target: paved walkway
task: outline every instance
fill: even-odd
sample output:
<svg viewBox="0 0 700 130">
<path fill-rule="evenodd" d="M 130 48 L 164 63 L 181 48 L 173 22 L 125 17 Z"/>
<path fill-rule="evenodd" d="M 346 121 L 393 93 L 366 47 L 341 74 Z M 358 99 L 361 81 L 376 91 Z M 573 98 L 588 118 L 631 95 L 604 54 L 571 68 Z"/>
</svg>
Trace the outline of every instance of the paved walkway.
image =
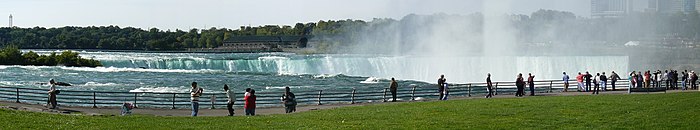
<svg viewBox="0 0 700 130">
<path fill-rule="evenodd" d="M 95 115 L 119 115 L 120 109 L 118 108 L 93 108 L 89 107 L 59 106 L 59 109 L 48 109 L 42 104 L 31 104 L 19 103 L 4 101 L 0 101 L 0 108 L 5 109 L 53 113 L 72 114 Z M 146 108 L 137 108 L 132 110 L 132 114 L 140 114 L 162 116 L 190 116 L 192 110 L 188 109 L 168 109 Z M 301 106 L 297 106 L 297 112 L 311 111 L 316 110 L 332 109 L 342 107 L 367 105 L 376 104 L 399 103 L 411 103 L 406 101 L 400 102 L 382 102 L 368 103 L 346 104 L 311 105 Z M 226 109 L 209 109 L 205 106 L 200 106 L 199 115 L 202 116 L 225 116 L 229 114 Z M 284 114 L 284 108 L 278 107 L 273 107 L 269 108 L 256 108 L 256 114 L 261 115 Z M 591 95 L 591 92 L 555 92 L 553 93 L 537 93 L 537 96 L 563 96 L 586 95 Z M 479 96 L 465 97 L 452 97 L 451 100 L 464 100 L 481 98 L 485 95 L 477 95 Z M 502 94 L 494 96 L 494 98 L 526 98 L 529 96 L 521 97 L 515 97 L 511 94 L 505 95 Z M 627 90 L 623 91 L 611 91 L 601 92 L 601 94 L 627 94 Z M 244 115 L 243 108 L 235 108 L 236 117 Z M 669 90 L 668 93 L 684 92 L 679 90 Z M 434 101 L 436 100 L 422 100 L 420 101 L 411 101 L 411 102 Z M 646 91 L 632 94 L 647 94 Z M 686 92 L 697 92 L 697 90 L 687 90 Z M 663 92 L 651 92 L 654 93 L 665 93 Z"/>
</svg>

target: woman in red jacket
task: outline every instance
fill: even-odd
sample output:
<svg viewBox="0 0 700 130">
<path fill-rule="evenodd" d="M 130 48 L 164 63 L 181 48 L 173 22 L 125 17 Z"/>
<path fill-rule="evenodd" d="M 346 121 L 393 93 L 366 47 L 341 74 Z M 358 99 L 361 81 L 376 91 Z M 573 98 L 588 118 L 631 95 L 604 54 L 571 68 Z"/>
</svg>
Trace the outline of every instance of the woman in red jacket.
<svg viewBox="0 0 700 130">
<path fill-rule="evenodd" d="M 256 107 L 255 102 L 256 98 L 255 94 L 255 90 L 251 89 L 248 96 L 247 94 L 244 98 L 245 103 L 244 106 L 245 111 L 246 115 L 249 115 L 254 116 L 255 114 L 255 109 Z"/>
</svg>

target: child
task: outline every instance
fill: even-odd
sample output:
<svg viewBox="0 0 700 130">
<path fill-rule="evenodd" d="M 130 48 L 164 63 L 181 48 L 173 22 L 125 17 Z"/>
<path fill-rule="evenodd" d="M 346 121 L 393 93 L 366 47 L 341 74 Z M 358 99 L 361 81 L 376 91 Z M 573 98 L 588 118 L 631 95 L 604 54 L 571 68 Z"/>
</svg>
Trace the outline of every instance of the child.
<svg viewBox="0 0 700 130">
<path fill-rule="evenodd" d="M 447 100 L 448 98 L 449 93 L 448 90 L 448 85 L 449 84 L 445 83 L 443 85 L 443 95 L 442 100 Z"/>
</svg>

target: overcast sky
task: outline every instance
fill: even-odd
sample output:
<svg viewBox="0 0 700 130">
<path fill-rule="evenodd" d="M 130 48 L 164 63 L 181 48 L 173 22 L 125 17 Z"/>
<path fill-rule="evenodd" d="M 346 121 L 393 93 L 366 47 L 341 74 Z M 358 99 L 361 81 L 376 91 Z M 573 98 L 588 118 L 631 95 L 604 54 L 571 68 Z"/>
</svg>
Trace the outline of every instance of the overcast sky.
<svg viewBox="0 0 700 130">
<path fill-rule="evenodd" d="M 590 0 L 489 0 L 489 2 L 498 1 L 496 5 L 490 4 L 486 7 L 483 0 L 208 0 L 3 0 L 0 5 L 0 13 L 4 14 L 6 20 L 11 13 L 14 17 L 14 25 L 21 27 L 31 27 L 96 26 L 117 25 L 121 27 L 130 26 L 140 28 L 180 29 L 220 27 L 235 28 L 244 25 L 250 25 L 254 26 L 271 24 L 290 25 L 299 22 L 313 22 L 321 20 L 355 19 L 368 20 L 375 18 L 390 18 L 399 19 L 408 14 L 433 14 L 437 13 L 456 14 L 468 14 L 481 11 L 486 8 L 508 8 L 510 13 L 519 14 L 530 14 L 539 9 L 552 9 L 572 12 L 579 16 L 590 17 Z M 7 26 L 7 19 L 6 22 L 1 26 Z"/>
</svg>

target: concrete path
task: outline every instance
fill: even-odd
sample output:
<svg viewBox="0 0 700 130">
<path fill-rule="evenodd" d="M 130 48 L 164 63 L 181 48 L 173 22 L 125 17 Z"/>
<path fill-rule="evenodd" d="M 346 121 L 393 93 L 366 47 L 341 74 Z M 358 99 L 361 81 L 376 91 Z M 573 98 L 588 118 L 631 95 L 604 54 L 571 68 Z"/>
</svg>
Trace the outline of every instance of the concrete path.
<svg viewBox="0 0 700 130">
<path fill-rule="evenodd" d="M 32 104 L 18 103 L 6 101 L 0 101 L 0 108 L 5 109 L 52 113 L 71 114 L 96 115 L 119 115 L 120 109 L 112 107 L 108 108 L 74 107 L 76 106 L 59 106 L 59 109 L 49 109 L 45 107 L 45 104 Z M 192 110 L 188 109 L 168 109 L 146 108 L 137 108 L 132 110 L 132 114 L 140 114 L 162 116 L 190 116 Z M 331 109 L 342 107 L 369 105 L 375 104 L 398 103 L 423 102 L 424 101 L 437 101 L 435 100 L 422 100 L 420 101 L 382 102 L 368 103 L 344 104 L 311 105 L 301 106 L 297 106 L 297 112 L 301 112 L 318 110 Z M 209 109 L 200 105 L 199 116 L 224 116 L 228 115 L 228 111 L 224 108 L 214 109 Z M 280 107 L 272 107 L 268 108 L 256 108 L 256 114 L 261 115 L 284 114 L 284 108 Z M 537 93 L 537 96 L 563 96 L 586 95 L 591 95 L 591 92 L 554 92 L 552 93 Z M 471 97 L 451 97 L 450 100 L 467 100 L 471 99 L 484 98 L 484 95 L 474 95 Z M 494 98 L 526 98 L 529 96 L 521 97 L 516 97 L 512 94 L 504 95 L 503 94 L 494 96 Z M 610 91 L 602 92 L 599 94 L 627 94 L 626 90 L 622 91 Z M 235 116 L 244 116 L 243 108 L 235 108 Z M 685 91 L 675 90 L 670 90 L 666 93 L 689 92 L 699 92 L 696 90 L 689 90 Z M 647 94 L 646 91 L 632 94 Z M 665 93 L 663 92 L 651 92 L 654 93 Z"/>
</svg>

